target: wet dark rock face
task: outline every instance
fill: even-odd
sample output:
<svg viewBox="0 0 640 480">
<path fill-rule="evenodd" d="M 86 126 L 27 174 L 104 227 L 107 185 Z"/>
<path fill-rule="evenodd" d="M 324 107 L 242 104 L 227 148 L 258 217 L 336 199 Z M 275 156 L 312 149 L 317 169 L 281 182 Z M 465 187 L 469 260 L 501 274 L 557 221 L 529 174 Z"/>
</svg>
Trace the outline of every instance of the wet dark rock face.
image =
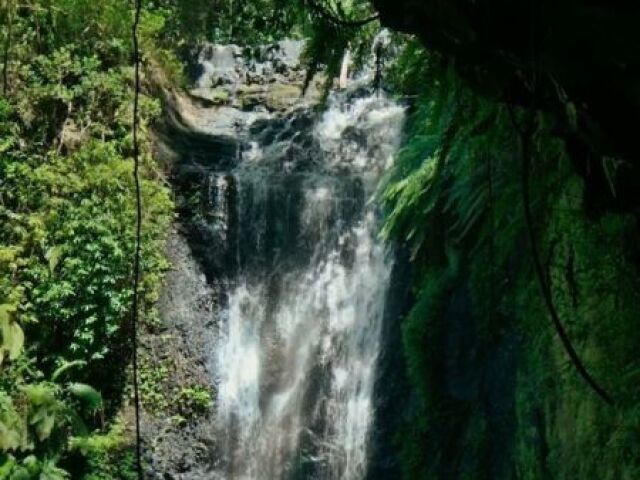
<svg viewBox="0 0 640 480">
<path fill-rule="evenodd" d="M 402 475 L 399 453 L 400 443 L 397 437 L 403 426 L 410 418 L 412 395 L 406 373 L 405 357 L 400 326 L 402 320 L 411 308 L 413 301 L 410 282 L 412 277 L 408 251 L 398 248 L 392 272 L 385 307 L 385 316 L 381 335 L 384 340 L 384 347 L 380 353 L 374 397 L 375 410 L 369 455 L 369 467 L 365 480 L 401 479 Z"/>
<path fill-rule="evenodd" d="M 212 453 L 215 449 L 216 439 L 213 433 L 213 418 L 211 412 L 186 412 L 180 404 L 180 393 L 186 387 L 198 386 L 205 389 L 214 389 L 212 370 L 208 355 L 213 344 L 213 325 L 215 306 L 215 296 L 199 266 L 194 260 L 188 245 L 177 231 L 173 231 L 168 235 L 167 254 L 171 267 L 165 278 L 165 287 L 159 302 L 160 325 L 156 331 L 143 333 L 141 340 L 141 360 L 144 372 L 151 372 L 142 378 L 143 413 L 141 423 L 145 460 L 150 467 L 148 478 L 157 480 L 192 478 L 201 478 L 212 462 Z M 149 378 L 157 374 L 161 377 L 153 388 L 161 398 L 155 400 L 148 397 Z M 163 413 L 152 409 L 153 402 L 167 403 Z M 178 416 L 186 416 L 179 421 Z"/>
<path fill-rule="evenodd" d="M 318 147 L 311 136 L 312 112 L 302 110 L 293 112 L 279 119 L 256 121 L 245 134 L 251 141 L 238 142 L 235 149 L 219 149 L 216 140 L 209 143 L 209 157 L 193 155 L 199 144 L 187 146 L 188 154 L 174 165 L 172 176 L 181 224 L 181 230 L 210 282 L 233 278 L 238 272 L 263 271 L 269 269 L 274 273 L 300 266 L 312 255 L 316 240 L 300 227 L 306 188 L 322 173 L 317 171 Z M 333 218 L 341 218 L 348 225 L 349 219 L 361 209 L 365 199 L 359 179 L 346 176 L 326 180 L 343 184 L 337 188 L 341 193 L 325 220 L 331 224 Z M 251 162 L 252 149 L 259 145 L 261 152 L 260 166 L 244 167 L 242 162 Z M 335 242 L 341 231 L 335 230 L 331 243 Z"/>
</svg>

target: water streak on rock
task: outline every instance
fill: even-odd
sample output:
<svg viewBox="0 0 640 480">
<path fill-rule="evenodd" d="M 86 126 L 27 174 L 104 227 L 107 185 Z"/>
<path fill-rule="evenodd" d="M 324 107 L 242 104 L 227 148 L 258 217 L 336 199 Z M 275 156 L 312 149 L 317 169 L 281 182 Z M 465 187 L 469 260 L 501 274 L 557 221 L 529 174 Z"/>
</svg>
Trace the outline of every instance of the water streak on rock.
<svg viewBox="0 0 640 480">
<path fill-rule="evenodd" d="M 306 98 L 268 98 L 276 92 L 297 92 L 304 77 L 297 60 L 301 45 L 284 42 L 257 52 L 260 60 L 243 60 L 237 47 L 206 47 L 201 55 L 202 73 L 194 96 L 213 98 L 210 89 L 223 87 L 235 95 L 225 105 L 197 111 L 199 132 L 210 137 L 188 155 L 175 178 L 182 191 L 182 221 L 189 226 L 190 240 L 210 283 L 219 291 L 216 345 L 211 353 L 213 375 L 217 390 L 215 399 L 217 439 L 211 476 L 227 480 L 361 480 L 367 472 L 367 448 L 373 416 L 373 395 L 385 302 L 392 261 L 377 237 L 378 217 L 372 197 L 399 144 L 404 109 L 355 80 L 348 89 L 331 95 L 327 110 L 319 117 Z M 236 146 L 220 148 L 207 154 L 207 144 Z M 188 199 L 200 198 L 198 211 Z M 233 123 L 225 112 L 233 110 Z M 258 92 L 257 101 L 246 101 Z"/>
</svg>

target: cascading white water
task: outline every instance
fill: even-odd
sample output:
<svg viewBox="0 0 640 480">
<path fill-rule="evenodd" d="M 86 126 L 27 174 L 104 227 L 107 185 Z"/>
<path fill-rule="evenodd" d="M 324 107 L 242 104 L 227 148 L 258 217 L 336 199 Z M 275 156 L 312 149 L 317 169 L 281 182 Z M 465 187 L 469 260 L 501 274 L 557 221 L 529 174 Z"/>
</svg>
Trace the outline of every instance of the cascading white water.
<svg viewBox="0 0 640 480">
<path fill-rule="evenodd" d="M 181 215 L 194 252 L 217 296 L 216 339 L 208 364 L 215 383 L 215 440 L 208 469 L 188 478 L 231 480 L 362 480 L 367 473 L 368 444 L 375 415 L 373 397 L 392 259 L 378 239 L 378 214 L 372 198 L 383 173 L 389 167 L 400 140 L 404 109 L 380 93 L 371 93 L 372 73 L 331 95 L 326 110 L 319 118 L 313 107 L 318 94 L 301 97 L 299 91 L 306 75 L 299 61 L 302 42 L 284 41 L 256 48 L 245 59 L 245 50 L 235 46 L 207 46 L 199 54 L 200 75 L 191 94 L 208 108 L 185 109 L 183 117 L 191 120 L 193 134 L 175 179 L 180 188 Z M 226 103 L 218 107 L 221 87 L 229 94 Z M 373 44 L 385 43 L 383 34 Z"/>
<path fill-rule="evenodd" d="M 267 241 L 269 222 L 293 208 L 299 210 L 297 226 L 293 229 L 294 242 L 304 246 L 307 256 L 280 269 L 277 259 L 269 264 L 278 274 L 253 268 L 238 273 L 227 295 L 227 305 L 220 314 L 218 347 L 216 351 L 217 391 L 217 416 L 221 446 L 218 476 L 229 480 L 276 480 L 292 478 L 327 480 L 360 480 L 366 472 L 368 434 L 373 415 L 372 398 L 385 299 L 391 264 L 377 236 L 376 206 L 368 202 L 384 169 L 388 166 L 399 141 L 404 109 L 377 94 L 355 99 L 346 94 L 335 94 L 321 120 L 311 127 L 317 154 L 310 164 L 297 168 L 287 154 L 262 165 L 264 155 L 254 141 L 234 174 L 240 199 L 244 188 L 251 192 L 252 212 L 246 220 L 259 232 L 254 241 L 256 251 Z M 293 200 L 285 198 L 273 214 L 259 206 L 269 202 L 270 182 L 286 184 L 286 176 L 297 177 L 301 194 Z M 280 251 L 278 259 L 293 253 Z"/>
</svg>

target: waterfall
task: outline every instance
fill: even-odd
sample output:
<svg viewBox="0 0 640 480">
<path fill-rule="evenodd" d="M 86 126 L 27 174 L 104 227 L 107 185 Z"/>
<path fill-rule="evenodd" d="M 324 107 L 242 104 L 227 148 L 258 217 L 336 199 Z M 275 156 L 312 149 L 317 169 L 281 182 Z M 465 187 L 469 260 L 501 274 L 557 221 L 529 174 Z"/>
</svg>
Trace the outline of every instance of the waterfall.
<svg viewBox="0 0 640 480">
<path fill-rule="evenodd" d="M 220 152 L 235 152 L 231 157 L 205 165 L 193 151 L 189 175 L 203 175 L 201 211 L 194 216 L 204 250 L 200 256 L 209 262 L 205 269 L 220 293 L 216 315 L 216 340 L 209 362 L 216 387 L 215 404 L 216 448 L 209 478 L 232 480 L 360 480 L 366 476 L 368 443 L 373 416 L 373 394 L 392 259 L 378 238 L 378 213 L 373 197 L 381 176 L 390 165 L 400 137 L 405 110 L 382 94 L 372 92 L 355 80 L 348 89 L 330 94 L 326 110 L 322 114 L 298 99 L 283 111 L 265 111 L 257 101 L 257 108 L 224 107 L 202 122 L 204 132 L 215 132 L 217 145 L 234 143 L 235 148 L 219 148 Z M 223 78 L 261 76 L 253 90 L 284 82 L 280 74 L 300 82 L 305 73 L 266 49 L 270 60 L 234 68 L 234 49 L 207 49 L 197 92 L 222 82 L 216 75 L 216 64 L 224 65 Z M 233 109 L 233 121 L 217 118 Z M 224 62 L 214 59 L 216 50 L 224 52 Z M 264 81 L 270 71 L 277 81 Z M 243 87 L 233 86 L 233 91 L 242 93 Z"/>
</svg>

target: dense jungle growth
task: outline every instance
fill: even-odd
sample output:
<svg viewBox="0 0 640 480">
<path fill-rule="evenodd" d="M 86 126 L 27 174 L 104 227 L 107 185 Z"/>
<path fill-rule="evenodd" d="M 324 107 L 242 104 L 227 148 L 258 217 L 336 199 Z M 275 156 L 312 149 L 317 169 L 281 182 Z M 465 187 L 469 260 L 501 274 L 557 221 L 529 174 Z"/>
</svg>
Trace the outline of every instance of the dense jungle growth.
<svg viewBox="0 0 640 480">
<path fill-rule="evenodd" d="M 345 50 L 350 48 L 357 66 L 366 63 L 374 36 L 385 26 L 392 31 L 385 52 L 377 52 L 375 87 L 396 99 L 408 111 L 401 147 L 377 192 L 382 211 L 381 238 L 408 256 L 411 303 L 396 324 L 402 335 L 398 353 L 410 395 L 395 398 L 397 421 L 389 439 L 392 471 L 408 480 L 531 480 L 562 479 L 637 480 L 640 476 L 640 249 L 638 233 L 640 151 L 635 133 L 640 115 L 639 7 L 567 0 L 516 6 L 495 0 L 441 2 L 398 0 L 143 0 L 140 30 L 142 77 L 141 107 L 142 245 L 141 324 L 146 334 L 162 336 L 156 304 L 168 269 L 165 244 L 177 216 L 166 164 L 154 156 L 157 128 L 176 94 L 190 86 L 193 58 L 205 43 L 259 45 L 286 38 L 305 38 L 306 85 L 321 71 L 328 89 L 336 82 Z M 136 212 L 133 176 L 133 97 L 132 4 L 124 0 L 1 0 L 0 7 L 0 332 L 0 479 L 131 479 L 136 478 L 131 381 L 131 311 Z M 149 352 L 142 350 L 141 384 L 144 408 L 158 417 L 170 416 L 179 428 L 213 406 L 212 395 L 197 384 L 183 384 L 170 400 L 161 388 L 169 367 L 148 365 Z"/>
</svg>

